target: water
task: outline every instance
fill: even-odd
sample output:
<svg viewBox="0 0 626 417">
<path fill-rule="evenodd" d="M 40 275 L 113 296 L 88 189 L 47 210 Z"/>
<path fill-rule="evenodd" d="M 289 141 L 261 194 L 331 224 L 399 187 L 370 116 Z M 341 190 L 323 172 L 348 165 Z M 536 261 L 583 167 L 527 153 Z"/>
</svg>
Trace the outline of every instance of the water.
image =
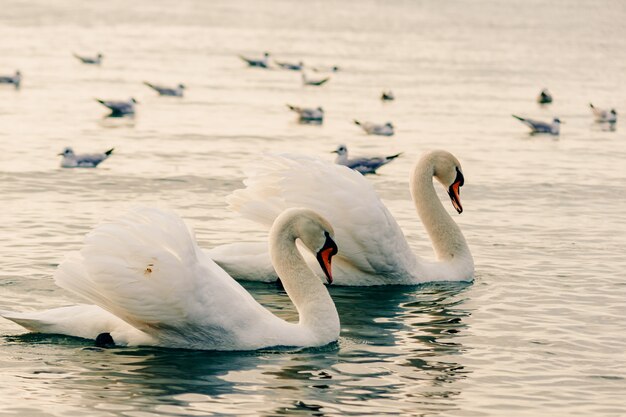
<svg viewBox="0 0 626 417">
<path fill-rule="evenodd" d="M 65 254 L 80 247 L 82 236 L 98 223 L 140 203 L 173 208 L 192 225 L 203 248 L 235 241 L 264 239 L 263 230 L 229 212 L 223 198 L 241 186 L 242 168 L 264 151 L 300 152 L 330 159 L 337 144 L 345 142 L 354 154 L 405 152 L 403 157 L 380 170 L 382 175 L 370 178 L 419 254 L 429 257 L 432 251 L 410 202 L 406 176 L 423 149 L 444 148 L 459 156 L 465 172 L 464 214 L 453 216 L 464 232 L 477 262 L 475 283 L 381 288 L 330 288 L 343 324 L 338 343 L 319 349 L 221 353 L 144 348 L 94 349 L 88 341 L 50 335 L 30 335 L 10 322 L 0 319 L 0 408 L 2 415 L 56 416 L 241 415 L 331 415 L 518 416 L 553 415 L 618 416 L 626 414 L 625 300 L 626 198 L 626 144 L 622 128 L 608 132 L 592 122 L 588 102 L 625 112 L 626 4 L 618 1 L 396 1 L 390 2 L 180 1 L 92 2 L 3 0 L 0 12 L 0 72 L 9 74 L 19 67 L 25 76 L 21 91 L 0 85 L 0 281 L 2 309 L 35 310 L 76 303 L 80 300 L 55 286 L 50 276 Z M 323 88 L 302 88 L 298 73 L 247 69 L 236 55 L 259 55 L 268 49 L 280 60 L 342 67 Z M 96 170 L 62 170 L 55 155 L 67 145 L 82 153 L 117 148 L 113 156 Z M 560 138 L 530 137 L 510 113 L 546 119 L 558 114 L 565 123 Z M 282 318 L 297 319 L 288 298 L 272 286 L 249 284 L 245 287 Z M 141 102 L 135 120 L 104 120 L 105 111 L 92 98 L 123 99 L 133 96 Z M 323 106 L 328 116 L 323 126 L 299 126 L 284 104 Z M 368 137 L 350 122 L 353 118 L 394 122 L 398 133 L 392 138 Z M 160 98 L 140 83 L 144 81 L 168 84 L 184 83 L 189 87 L 185 99 Z M 70 53 L 94 54 L 100 50 L 105 54 L 103 67 L 81 66 Z M 533 99 L 546 86 L 556 97 L 552 106 L 540 108 Z M 384 105 L 376 98 L 383 89 L 393 89 L 398 100 Z"/>
</svg>

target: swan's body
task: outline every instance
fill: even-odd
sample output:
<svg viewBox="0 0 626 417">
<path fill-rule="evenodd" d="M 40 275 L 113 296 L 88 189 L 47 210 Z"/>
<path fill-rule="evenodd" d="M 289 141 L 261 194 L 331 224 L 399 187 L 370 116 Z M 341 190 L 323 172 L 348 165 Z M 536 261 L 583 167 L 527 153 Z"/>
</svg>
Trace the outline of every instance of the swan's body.
<svg viewBox="0 0 626 417">
<path fill-rule="evenodd" d="M 545 133 L 550 134 L 555 136 L 560 134 L 560 128 L 561 122 L 559 118 L 554 118 L 552 123 L 548 123 L 531 119 L 525 118 L 520 117 L 515 115 L 511 115 L 526 125 L 531 129 L 531 134 L 541 133 Z"/>
<path fill-rule="evenodd" d="M 102 153 L 94 154 L 75 154 L 71 147 L 66 147 L 63 152 L 57 155 L 63 156 L 61 163 L 61 167 L 66 168 L 94 168 L 96 167 L 110 156 L 114 150 L 114 147 Z"/>
<path fill-rule="evenodd" d="M 429 235 L 438 258 L 438 262 L 427 262 L 416 256 L 410 248 L 398 224 L 378 196 L 370 183 L 360 174 L 344 166 L 306 157 L 272 157 L 250 170 L 244 182 L 247 188 L 235 191 L 229 198 L 231 207 L 247 218 L 269 226 L 277 215 L 286 207 L 307 207 L 320 213 L 335 225 L 336 239 L 342 251 L 333 260 L 334 282 L 338 285 L 376 285 L 415 284 L 431 281 L 471 281 L 473 277 L 473 259 L 461 231 L 444 208 L 435 191 L 433 181 L 434 175 L 448 190 L 457 210 L 461 211 L 458 191 L 463 182 L 460 165 L 454 156 L 444 151 L 432 151 L 424 155 L 416 165 L 411 178 L 410 187 L 417 211 Z M 255 243 L 237 243 L 218 247 L 209 251 L 210 256 L 236 278 L 247 280 L 271 281 L 276 279 L 276 274 L 271 268 L 266 245 Z"/>
<path fill-rule="evenodd" d="M 606 109 L 599 108 L 590 103 L 590 107 L 594 116 L 595 120 L 600 123 L 617 123 L 617 113 L 615 109 L 606 110 Z"/>
<path fill-rule="evenodd" d="M 311 122 L 322 123 L 324 116 L 324 111 L 322 107 L 312 108 L 305 108 L 294 106 L 288 104 L 287 107 L 292 111 L 298 114 L 300 122 L 307 123 Z"/>
<path fill-rule="evenodd" d="M 99 52 L 95 57 L 81 56 L 75 53 L 73 55 L 84 64 L 99 65 L 102 63 L 103 55 Z"/>
<path fill-rule="evenodd" d="M 183 84 L 179 84 L 175 87 L 168 87 L 152 84 L 148 82 L 144 82 L 145 85 L 151 88 L 156 91 L 159 95 L 163 96 L 167 96 L 182 97 L 184 93 L 185 86 Z"/>
<path fill-rule="evenodd" d="M 387 164 L 402 154 L 400 153 L 387 156 L 365 157 L 355 158 L 349 159 L 347 146 L 342 144 L 338 146 L 336 150 L 331 152 L 338 154 L 334 163 L 346 166 L 364 175 L 369 174 L 376 174 L 376 170 L 382 166 Z"/>
<path fill-rule="evenodd" d="M 323 284 L 308 267 L 296 247 L 296 238 L 315 253 L 330 283 L 330 259 L 338 250 L 330 236 L 334 233 L 331 226 L 317 214 L 308 209 L 290 209 L 278 216 L 270 233 L 271 259 L 289 296 L 299 312 L 300 323 L 288 323 L 269 312 L 200 249 L 182 220 L 174 214 L 154 209 L 142 209 L 133 212 L 113 222 L 99 226 L 87 236 L 81 251 L 70 256 L 60 265 L 55 275 L 55 283 L 98 305 L 69 307 L 33 313 L 18 313 L 2 312 L 3 316 L 33 331 L 60 333 L 79 337 L 94 338 L 103 333 L 110 333 L 117 344 L 153 345 L 177 348 L 217 350 L 249 350 L 273 346 L 321 346 L 336 340 L 339 334 L 339 319 L 333 302 Z"/>
<path fill-rule="evenodd" d="M 135 106 L 138 102 L 133 98 L 128 99 L 130 100 L 124 101 L 108 101 L 97 99 L 95 100 L 111 110 L 111 116 L 135 115 Z"/>
<path fill-rule="evenodd" d="M 373 135 L 390 136 L 394 135 L 394 127 L 392 123 L 388 122 L 384 124 L 377 124 L 369 122 L 361 122 L 355 119 L 354 122 L 357 126 L 359 126 L 368 134 Z"/>
</svg>

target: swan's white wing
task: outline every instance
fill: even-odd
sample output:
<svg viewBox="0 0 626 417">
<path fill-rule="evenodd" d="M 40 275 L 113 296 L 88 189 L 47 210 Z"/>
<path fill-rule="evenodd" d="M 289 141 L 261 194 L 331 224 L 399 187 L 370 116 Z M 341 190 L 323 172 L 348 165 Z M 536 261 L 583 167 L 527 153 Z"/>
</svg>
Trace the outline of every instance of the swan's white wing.
<svg viewBox="0 0 626 417">
<path fill-rule="evenodd" d="M 249 329 L 271 314 L 259 305 L 241 286 L 199 249 L 184 222 L 176 214 L 155 209 L 137 209 L 119 219 L 99 226 L 86 236 L 82 251 L 68 257 L 58 268 L 54 278 L 58 285 L 84 297 L 156 339 L 165 346 L 213 349 L 246 348 L 244 339 L 254 336 Z"/>
<path fill-rule="evenodd" d="M 345 269 L 355 269 L 366 274 L 391 275 L 403 275 L 413 263 L 415 259 L 398 224 L 381 201 L 371 184 L 360 174 L 345 166 L 303 156 L 272 156 L 263 159 L 249 169 L 244 183 L 246 188 L 237 190 L 227 198 L 231 208 L 247 218 L 265 225 L 268 229 L 276 217 L 284 210 L 290 207 L 304 207 L 312 209 L 324 216 L 333 226 L 339 251 L 332 263 L 342 264 Z"/>
<path fill-rule="evenodd" d="M 31 312 L 18 312 L 0 311 L 1 316 L 16 323 L 32 332 L 52 334 L 60 334 L 90 339 L 95 339 L 100 333 L 110 333 L 117 345 L 148 345 L 156 343 L 151 337 L 137 329 L 105 310 L 95 305 L 76 305 L 74 306 L 62 307 L 48 310 Z"/>
</svg>

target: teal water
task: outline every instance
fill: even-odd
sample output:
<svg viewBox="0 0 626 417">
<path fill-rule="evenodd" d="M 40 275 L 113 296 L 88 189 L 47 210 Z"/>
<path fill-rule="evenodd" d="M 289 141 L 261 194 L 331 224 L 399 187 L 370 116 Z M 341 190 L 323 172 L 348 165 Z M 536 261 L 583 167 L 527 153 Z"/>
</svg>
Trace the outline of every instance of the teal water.
<svg viewBox="0 0 626 417">
<path fill-rule="evenodd" d="M 410 202 L 407 174 L 424 149 L 444 148 L 457 155 L 464 168 L 463 215 L 452 214 L 466 236 L 476 262 L 475 283 L 381 288 L 330 288 L 341 317 L 341 336 L 338 343 L 319 349 L 224 353 L 144 348 L 95 349 L 89 341 L 52 335 L 32 335 L 10 322 L 0 319 L 0 416 L 11 416 L 368 415 L 463 416 L 625 416 L 626 240 L 626 143 L 620 119 L 613 132 L 593 122 L 588 102 L 626 112 L 626 4 L 618 1 L 345 1 L 176 1 L 97 2 L 4 0 L 0 9 L 0 76 L 20 69 L 25 77 L 20 91 L 0 84 L 0 309 L 30 311 L 74 304 L 83 301 L 54 285 L 52 274 L 65 255 L 80 248 L 83 237 L 94 226 L 138 204 L 171 207 L 193 227 L 202 248 L 237 241 L 263 241 L 266 232 L 227 209 L 224 197 L 242 186 L 243 168 L 264 152 L 298 152 L 329 159 L 337 144 L 346 143 L 353 154 L 405 154 L 369 179 L 400 224 L 411 246 L 423 257 L 433 259 L 431 246 Z M 302 88 L 298 73 L 247 69 L 236 55 L 259 55 L 267 49 L 281 60 L 342 67 L 323 88 Z M 82 153 L 116 149 L 112 157 L 95 170 L 61 170 L 58 154 L 67 145 Z M 253 296 L 281 317 L 296 320 L 292 304 L 280 290 L 270 285 L 245 284 Z M 531 136 L 512 114 L 544 119 L 558 116 L 565 121 L 559 138 Z M 140 101 L 135 119 L 109 120 L 94 98 L 123 99 L 132 96 Z M 327 116 L 323 126 L 301 126 L 286 105 L 324 106 Z M 351 120 L 393 121 L 398 131 L 391 139 L 365 136 Z M 141 81 L 189 86 L 184 99 L 157 98 Z M 105 56 L 102 67 L 83 66 L 72 57 L 72 52 L 92 55 L 100 50 Z M 544 86 L 556 96 L 553 105 L 541 107 L 533 100 Z M 383 89 L 392 89 L 398 100 L 383 105 L 377 98 Z"/>
</svg>

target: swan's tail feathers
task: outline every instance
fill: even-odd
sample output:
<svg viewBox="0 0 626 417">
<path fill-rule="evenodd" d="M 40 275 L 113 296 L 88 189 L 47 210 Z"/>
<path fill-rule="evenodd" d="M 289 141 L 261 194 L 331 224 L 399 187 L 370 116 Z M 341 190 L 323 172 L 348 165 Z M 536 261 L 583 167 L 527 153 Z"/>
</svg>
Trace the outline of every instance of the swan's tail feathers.
<svg viewBox="0 0 626 417">
<path fill-rule="evenodd" d="M 39 319 L 33 317 L 29 317 L 29 313 L 23 313 L 7 311 L 0 311 L 0 316 L 17 324 L 32 332 L 39 333 L 47 333 L 47 329 L 50 324 Z"/>
<path fill-rule="evenodd" d="M 115 148 L 112 148 L 104 152 L 105 155 L 109 156 L 113 153 L 114 149 Z"/>
<path fill-rule="evenodd" d="M 189 230 L 182 220 L 173 213 L 156 209 L 140 208 L 132 211 L 118 219 L 98 226 L 86 236 L 83 248 L 63 261 L 55 273 L 55 280 L 58 285 L 91 301 L 135 327 L 149 333 L 160 325 L 174 327 L 178 323 L 185 322 L 198 293 L 199 277 L 205 278 L 205 269 L 211 268 L 211 264 L 200 265 L 198 256 L 208 259 L 202 254 Z"/>
<path fill-rule="evenodd" d="M 523 118 L 516 115 L 513 115 L 511 116 L 523 122 L 524 122 L 527 120 Z"/>
</svg>

